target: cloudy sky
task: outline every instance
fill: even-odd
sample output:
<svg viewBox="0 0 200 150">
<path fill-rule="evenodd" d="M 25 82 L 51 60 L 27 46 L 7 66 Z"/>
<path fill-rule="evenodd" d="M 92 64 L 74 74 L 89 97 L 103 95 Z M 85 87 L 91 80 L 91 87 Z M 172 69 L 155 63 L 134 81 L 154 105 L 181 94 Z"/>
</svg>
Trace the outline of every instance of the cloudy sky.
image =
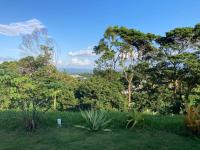
<svg viewBox="0 0 200 150">
<path fill-rule="evenodd" d="M 166 31 L 174 28 L 175 27 L 192 26 L 199 22 L 200 22 L 200 0 L 120 0 L 100 0 L 98 1 L 90 0 L 16 0 L 0 0 L 0 63 L 4 61 L 19 59 L 22 55 L 19 45 L 20 44 L 22 35 L 31 34 L 36 29 L 47 29 L 49 36 L 53 38 L 56 42 L 59 50 L 58 64 L 63 67 L 68 67 L 91 68 L 94 66 L 94 61 L 97 57 L 92 52 L 93 46 L 97 44 L 107 27 L 113 25 L 125 26 L 147 32 L 151 32 L 162 35 Z"/>
</svg>

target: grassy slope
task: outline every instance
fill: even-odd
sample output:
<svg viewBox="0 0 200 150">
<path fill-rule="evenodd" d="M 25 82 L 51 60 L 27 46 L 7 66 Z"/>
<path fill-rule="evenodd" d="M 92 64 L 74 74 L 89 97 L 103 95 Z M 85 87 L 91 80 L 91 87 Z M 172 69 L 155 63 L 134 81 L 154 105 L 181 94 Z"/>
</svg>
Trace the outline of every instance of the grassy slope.
<svg viewBox="0 0 200 150">
<path fill-rule="evenodd" d="M 118 130 L 110 132 L 104 133 L 106 132 L 91 133 L 82 130 L 71 128 L 64 128 L 60 129 L 53 128 L 46 130 L 40 131 L 31 135 L 30 135 L 16 131 L 6 131 L 0 130 L 0 149 L 5 150 L 45 150 L 43 149 L 56 150 L 56 149 L 63 150 L 67 149 L 72 150 L 80 150 L 78 149 L 85 150 L 83 149 L 90 150 L 103 150 L 101 149 L 108 150 L 145 150 L 143 149 L 153 150 L 157 149 L 162 150 L 195 150 L 200 149 L 200 140 L 198 139 L 188 137 L 184 137 L 171 133 L 164 132 L 162 131 L 152 132 L 148 130 L 141 129 L 133 131 L 125 130 Z"/>
<path fill-rule="evenodd" d="M 71 150 L 85 149 L 90 150 L 102 150 L 100 149 L 107 150 L 144 150 L 142 149 L 153 150 L 157 149 L 160 150 L 193 150 L 200 149 L 200 139 L 195 137 L 187 136 L 183 135 L 185 133 L 182 119 L 180 116 L 170 117 L 150 116 L 146 116 L 145 119 L 144 125 L 133 130 L 123 129 L 124 122 L 120 120 L 126 119 L 125 115 L 120 113 L 116 113 L 111 115 L 113 117 L 113 121 L 111 125 L 113 132 L 103 132 L 91 133 L 87 131 L 75 128 L 72 127 L 72 124 L 82 124 L 83 120 L 80 118 L 80 114 L 76 113 L 52 113 L 48 114 L 45 120 L 44 126 L 49 126 L 49 128 L 44 128 L 39 130 L 35 133 L 29 134 L 20 129 L 19 126 L 16 126 L 15 118 L 19 116 L 12 112 L 2 112 L 0 115 L 0 149 L 5 150 L 45 150 L 43 149 L 55 150 L 57 149 L 62 150 L 66 149 Z M 64 128 L 55 128 L 55 119 L 59 116 L 63 117 L 64 123 Z M 5 123 L 6 120 L 9 124 L 7 126 Z"/>
</svg>

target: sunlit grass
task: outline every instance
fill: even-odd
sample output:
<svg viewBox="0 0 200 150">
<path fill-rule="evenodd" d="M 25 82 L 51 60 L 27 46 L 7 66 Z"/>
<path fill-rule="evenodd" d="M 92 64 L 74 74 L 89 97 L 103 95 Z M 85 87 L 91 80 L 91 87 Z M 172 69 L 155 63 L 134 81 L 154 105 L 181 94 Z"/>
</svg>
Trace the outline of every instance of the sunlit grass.
<svg viewBox="0 0 200 150">
<path fill-rule="evenodd" d="M 200 138 L 194 136 L 189 134 L 185 128 L 184 121 L 182 116 L 170 116 L 148 115 L 144 115 L 144 120 L 141 124 L 137 124 L 133 129 L 126 129 L 127 113 L 117 112 L 108 112 L 108 117 L 112 120 L 109 127 L 113 131 L 109 132 L 103 132 L 101 131 L 93 133 L 82 129 L 72 127 L 77 124 L 86 125 L 84 120 L 79 112 L 48 112 L 43 116 L 41 118 L 41 123 L 38 130 L 33 133 L 27 133 L 21 125 L 20 118 L 20 112 L 14 111 L 2 111 L 0 114 L 0 149 L 15 150 L 27 150 L 31 149 L 36 150 L 41 150 L 45 149 L 54 150 L 58 149 L 61 150 L 69 149 L 70 150 L 82 149 L 93 150 L 91 149 L 99 150 L 103 149 L 108 150 L 112 149 L 119 150 L 139 150 L 145 149 L 152 150 L 157 149 L 162 150 L 193 150 L 200 149 Z M 57 128 L 56 121 L 57 118 L 61 118 L 63 123 L 61 128 Z"/>
</svg>

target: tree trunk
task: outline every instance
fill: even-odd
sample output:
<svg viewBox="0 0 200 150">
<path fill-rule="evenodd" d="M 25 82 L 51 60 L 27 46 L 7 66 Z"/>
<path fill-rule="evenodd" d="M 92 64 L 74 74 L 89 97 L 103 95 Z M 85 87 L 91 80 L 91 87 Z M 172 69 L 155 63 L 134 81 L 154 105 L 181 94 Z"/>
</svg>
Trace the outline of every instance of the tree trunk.
<svg viewBox="0 0 200 150">
<path fill-rule="evenodd" d="M 58 110 L 57 109 L 57 97 L 56 99 L 57 96 L 55 92 L 54 103 L 54 111 Z"/>
<path fill-rule="evenodd" d="M 131 97 L 132 85 L 131 87 L 132 84 L 129 80 L 128 85 L 128 111 L 132 110 L 131 109 Z"/>
<path fill-rule="evenodd" d="M 176 85 L 177 80 L 173 80 L 173 96 L 174 100 L 177 100 L 177 95 L 176 97 L 177 91 L 177 83 Z"/>
</svg>

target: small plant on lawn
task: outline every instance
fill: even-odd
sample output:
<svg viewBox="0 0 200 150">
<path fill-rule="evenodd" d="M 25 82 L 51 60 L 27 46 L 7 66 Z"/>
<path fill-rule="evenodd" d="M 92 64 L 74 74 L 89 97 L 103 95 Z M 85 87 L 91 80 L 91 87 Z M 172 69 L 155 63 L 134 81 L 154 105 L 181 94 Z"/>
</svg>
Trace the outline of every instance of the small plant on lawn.
<svg viewBox="0 0 200 150">
<path fill-rule="evenodd" d="M 90 110 L 86 111 L 81 111 L 81 114 L 84 119 L 86 122 L 86 126 L 75 125 L 77 126 L 75 127 L 77 127 L 89 130 L 90 131 L 111 131 L 111 130 L 106 128 L 110 122 L 111 120 L 112 119 L 108 119 L 106 113 L 102 111 L 93 110 Z"/>
<path fill-rule="evenodd" d="M 128 116 L 127 125 L 126 123 L 126 128 L 134 128 L 136 125 L 144 120 L 143 114 L 139 112 L 135 111 L 131 111 Z"/>
<path fill-rule="evenodd" d="M 23 111 L 22 113 L 22 117 L 23 121 L 22 119 L 25 129 L 30 132 L 34 131 L 38 126 L 39 118 L 39 113 L 36 111 L 33 110 L 29 111 Z"/>
<path fill-rule="evenodd" d="M 188 106 L 186 109 L 186 113 L 185 117 L 186 125 L 193 133 L 200 135 L 200 105 L 196 106 Z"/>
</svg>

